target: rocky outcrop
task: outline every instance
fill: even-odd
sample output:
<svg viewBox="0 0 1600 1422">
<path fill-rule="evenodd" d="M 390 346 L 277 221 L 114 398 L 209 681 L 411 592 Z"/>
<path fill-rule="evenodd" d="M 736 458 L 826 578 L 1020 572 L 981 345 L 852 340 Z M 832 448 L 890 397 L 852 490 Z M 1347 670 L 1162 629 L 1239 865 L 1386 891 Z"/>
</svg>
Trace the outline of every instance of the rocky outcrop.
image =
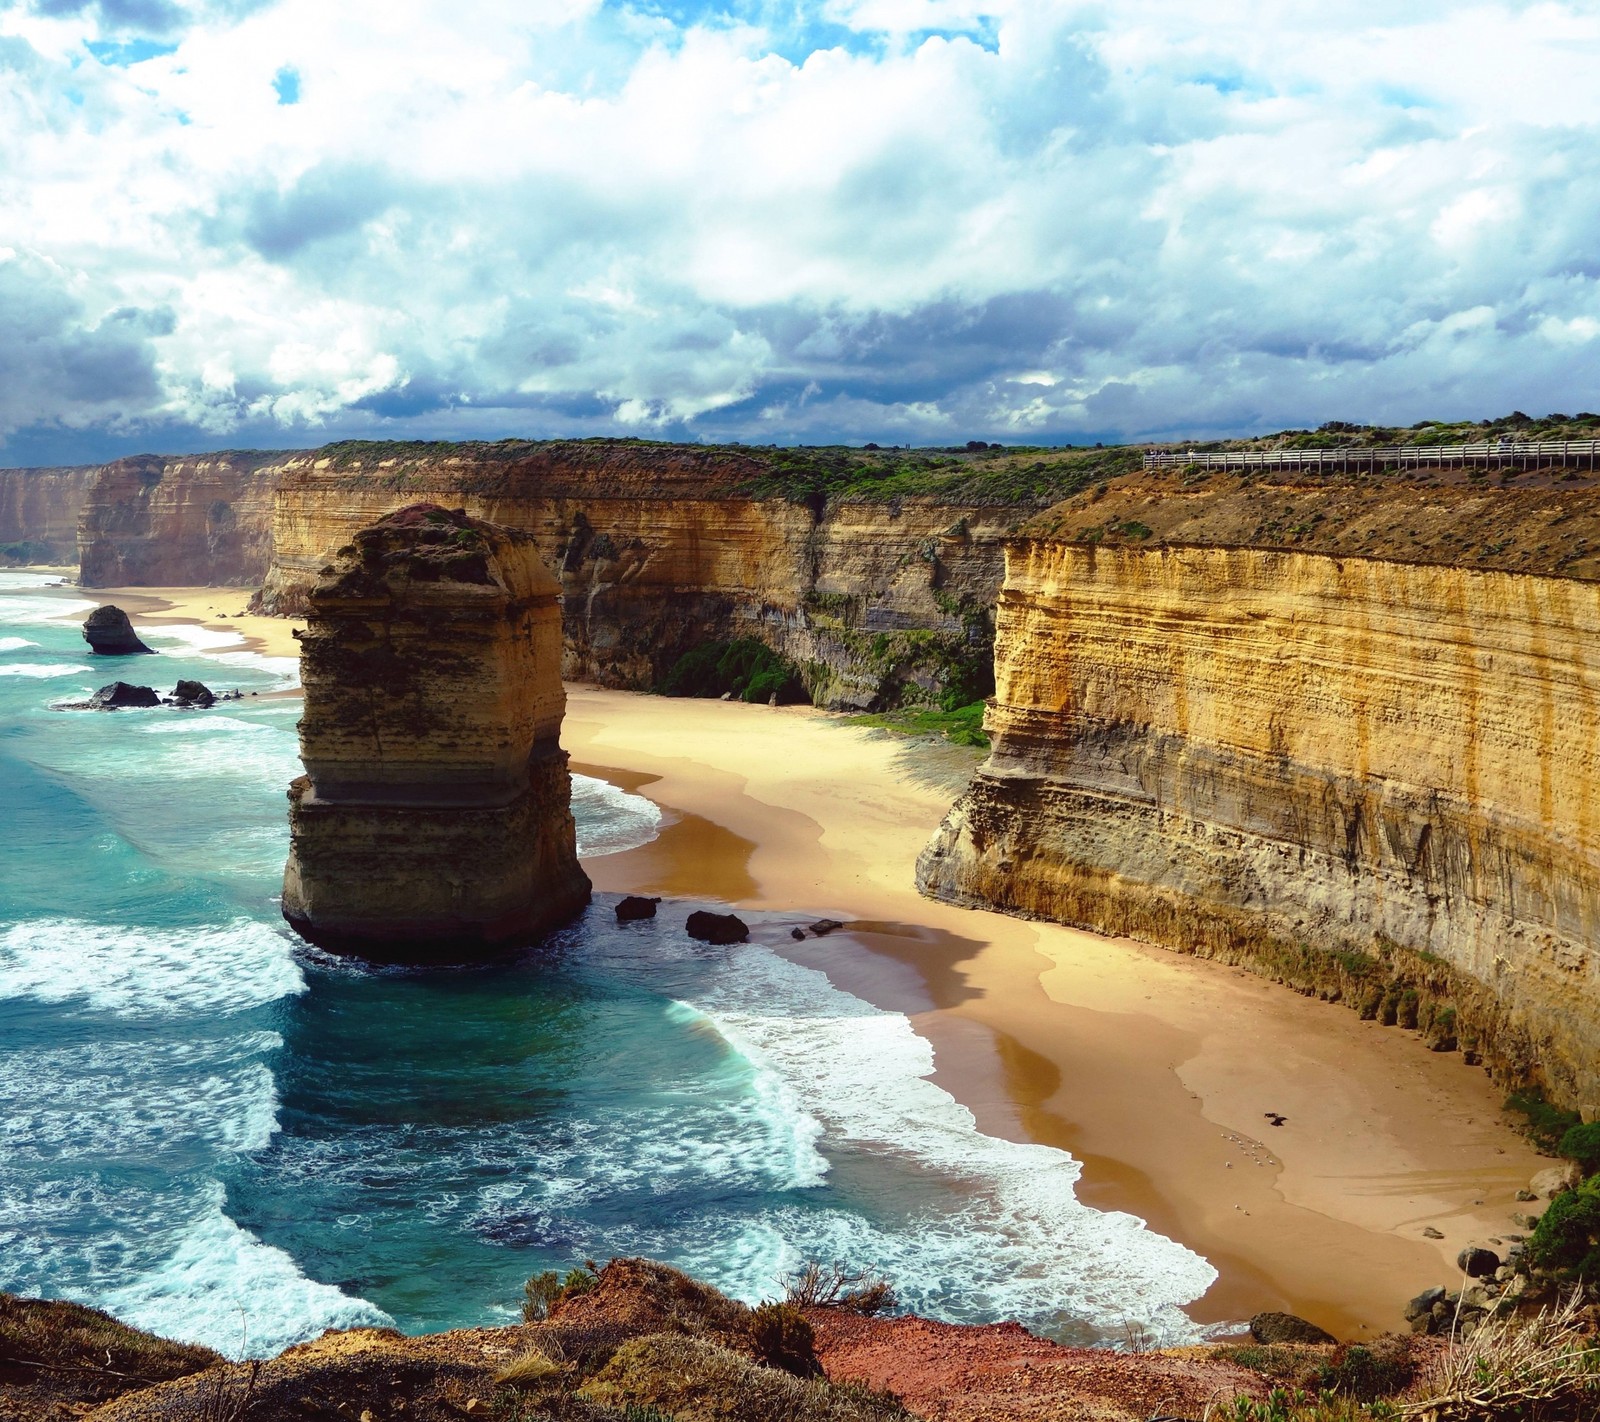
<svg viewBox="0 0 1600 1422">
<path fill-rule="evenodd" d="M 0 562 L 16 564 L 65 564 L 75 559 L 79 516 L 98 466 L 0 469 Z"/>
<path fill-rule="evenodd" d="M 86 703 L 82 703 L 82 709 L 105 710 L 134 709 L 154 707 L 161 704 L 161 698 L 153 688 L 117 681 L 97 690 Z"/>
<path fill-rule="evenodd" d="M 84 499 L 77 538 L 81 582 L 85 587 L 148 586 L 258 586 L 270 562 L 272 493 L 284 469 L 285 452 L 227 452 L 183 457 L 138 456 L 115 461 L 96 470 Z"/>
<path fill-rule="evenodd" d="M 944 686 L 963 658 L 988 664 L 988 613 L 1003 572 L 1000 542 L 1036 505 L 1007 488 L 990 495 L 876 497 L 808 494 L 775 480 L 767 452 L 597 441 L 496 445 L 335 447 L 289 460 L 274 500 L 271 567 L 254 606 L 269 613 L 299 615 L 318 572 L 354 531 L 409 499 L 425 497 L 530 534 L 563 588 L 566 677 L 635 688 L 654 686 L 682 653 L 708 640 L 755 635 L 798 663 L 818 704 L 865 707 L 893 699 L 908 684 L 918 691 Z"/>
<path fill-rule="evenodd" d="M 312 591 L 300 655 L 306 705 L 299 729 L 305 773 L 290 789 L 291 846 L 283 897 L 283 914 L 302 936 L 331 949 L 387 959 L 453 958 L 526 940 L 585 904 L 590 884 L 577 862 L 567 759 L 558 742 L 566 698 L 560 682 L 559 589 L 528 536 L 421 503 L 406 508 L 357 533 Z"/>
<path fill-rule="evenodd" d="M 992 752 L 919 861 L 918 885 L 935 897 L 1035 915 L 1246 964 L 1309 992 L 1346 1000 L 1369 1016 L 1421 1029 L 1440 1049 L 1462 1048 L 1509 1080 L 1535 1083 L 1590 1114 L 1600 1108 L 1600 694 L 1591 650 L 1600 642 L 1600 584 L 1571 577 L 1323 552 L 1316 521 L 1296 528 L 1300 549 L 1216 545 L 1270 536 L 1249 524 L 1263 507 L 1303 506 L 1316 491 L 1255 489 L 1255 510 L 1203 495 L 1204 520 L 1183 521 L 1184 492 L 1103 515 L 1083 501 L 1056 511 L 1009 547 L 998 618 Z M 1414 490 L 1386 511 L 1477 553 L 1485 519 L 1520 528 L 1596 515 L 1594 490 L 1541 491 L 1524 502 L 1501 489 L 1498 512 L 1447 517 L 1439 490 Z"/>
<path fill-rule="evenodd" d="M 152 650 L 139 639 L 126 612 L 116 606 L 108 604 L 99 606 L 89 613 L 82 626 L 82 634 L 93 654 L 111 656 L 154 654 Z"/>
</svg>

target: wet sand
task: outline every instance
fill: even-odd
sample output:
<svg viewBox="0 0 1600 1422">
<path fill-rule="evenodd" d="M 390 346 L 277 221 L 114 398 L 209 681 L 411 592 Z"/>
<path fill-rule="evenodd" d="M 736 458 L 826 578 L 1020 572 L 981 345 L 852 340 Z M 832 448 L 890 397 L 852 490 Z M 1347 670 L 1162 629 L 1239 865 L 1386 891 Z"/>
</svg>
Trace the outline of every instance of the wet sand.
<svg viewBox="0 0 1600 1422">
<path fill-rule="evenodd" d="M 936 1081 L 971 1109 L 986 1132 L 1065 1147 L 1084 1163 L 1080 1197 L 1099 1208 L 1128 1210 L 1208 1257 L 1221 1277 L 1189 1311 L 1205 1323 L 1240 1319 L 1266 1308 L 1290 1309 L 1348 1337 L 1402 1326 L 1401 1304 L 1426 1285 L 1453 1281 L 1456 1250 L 1509 1228 L 1515 1193 L 1544 1162 L 1501 1118 L 1499 1091 L 1457 1055 L 1430 1053 L 1415 1034 L 1385 1028 L 1234 969 L 1129 942 L 925 901 L 912 888 L 912 863 L 977 755 L 932 742 L 899 742 L 808 709 L 673 700 L 572 687 L 564 739 L 578 767 L 653 798 L 673 820 L 653 845 L 588 862 L 598 889 L 658 893 L 847 919 L 852 931 L 783 949 L 879 1006 L 906 1011 L 937 1049 Z M 1436 1243 L 1420 1234 L 1429 1224 L 1446 1236 Z"/>
<path fill-rule="evenodd" d="M 80 589 L 84 597 L 121 607 L 137 626 L 172 624 L 197 624 L 210 629 L 238 633 L 245 641 L 237 650 L 249 650 L 276 657 L 298 657 L 299 649 L 292 631 L 305 625 L 303 621 L 245 613 L 253 590 L 240 588 L 173 587 L 140 587 Z"/>
</svg>

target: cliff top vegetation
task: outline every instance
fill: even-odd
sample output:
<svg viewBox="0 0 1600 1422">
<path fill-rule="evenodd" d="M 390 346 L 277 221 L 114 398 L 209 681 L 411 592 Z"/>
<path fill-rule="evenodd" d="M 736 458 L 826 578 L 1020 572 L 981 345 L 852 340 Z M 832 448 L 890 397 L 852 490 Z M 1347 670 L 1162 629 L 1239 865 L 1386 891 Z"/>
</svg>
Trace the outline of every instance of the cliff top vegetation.
<svg viewBox="0 0 1600 1422">
<path fill-rule="evenodd" d="M 1049 508 L 1022 527 L 1025 535 L 1093 545 L 1149 548 L 1192 546 L 1263 548 L 1600 580 L 1600 472 L 1556 467 L 1523 472 L 1449 468 L 1336 472 L 1228 471 L 1183 467 L 1135 472 L 1091 487 Z"/>
</svg>

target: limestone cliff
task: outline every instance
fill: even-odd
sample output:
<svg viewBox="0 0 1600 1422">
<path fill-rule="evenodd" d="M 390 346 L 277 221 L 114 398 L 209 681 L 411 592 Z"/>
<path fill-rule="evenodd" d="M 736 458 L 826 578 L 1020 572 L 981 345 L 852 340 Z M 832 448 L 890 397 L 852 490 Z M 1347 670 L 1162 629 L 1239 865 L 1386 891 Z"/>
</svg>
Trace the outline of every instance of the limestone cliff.
<svg viewBox="0 0 1600 1422">
<path fill-rule="evenodd" d="M 805 494 L 776 475 L 769 452 L 597 441 L 465 446 L 358 446 L 314 452 L 288 461 L 274 501 L 271 567 L 256 605 L 267 612 L 299 613 L 318 570 L 355 529 L 414 497 L 462 505 L 474 516 L 531 532 L 547 565 L 559 572 L 564 598 L 567 677 L 647 688 L 685 651 L 706 639 L 759 635 L 801 665 L 819 704 L 862 707 L 895 697 L 903 686 L 939 687 L 970 642 L 987 655 L 987 614 L 1002 576 L 1000 541 L 1037 507 L 1026 493 L 962 490 L 932 495 Z"/>
<path fill-rule="evenodd" d="M 81 582 L 86 587 L 198 585 L 256 587 L 264 576 L 270 559 L 271 499 L 286 456 L 281 452 L 224 452 L 182 457 L 136 456 L 115 461 L 97 470 L 85 496 L 77 535 Z"/>
<path fill-rule="evenodd" d="M 1492 564 L 1561 566 L 1600 507 L 1593 487 L 1452 499 L 1440 491 L 1233 488 L 1122 491 L 1061 506 L 1010 545 L 997 616 L 996 692 L 988 718 L 994 750 L 919 861 L 918 882 L 929 895 L 1049 918 L 1241 962 L 1388 1020 L 1424 1028 L 1435 1046 L 1479 1053 L 1508 1080 L 1541 1082 L 1557 1100 L 1600 1110 L 1600 666 L 1600 584 Z M 1326 528 L 1360 507 L 1417 559 L 1349 555 Z M 1429 560 L 1451 546 L 1466 549 L 1473 567 Z M 1262 530 L 1262 508 L 1291 521 Z"/>
<path fill-rule="evenodd" d="M 80 512 L 97 467 L 93 466 L 0 469 L 0 561 L 19 563 L 62 563 L 74 560 Z"/>
<path fill-rule="evenodd" d="M 325 947 L 386 959 L 449 958 L 527 939 L 586 903 L 590 884 L 577 862 L 566 753 L 558 745 L 566 698 L 560 680 L 559 588 L 526 535 L 422 503 L 403 509 L 355 535 L 310 593 L 308 626 L 301 638 L 305 707 L 299 730 L 305 774 L 290 789 L 291 844 L 282 911 L 299 933 Z"/>
</svg>

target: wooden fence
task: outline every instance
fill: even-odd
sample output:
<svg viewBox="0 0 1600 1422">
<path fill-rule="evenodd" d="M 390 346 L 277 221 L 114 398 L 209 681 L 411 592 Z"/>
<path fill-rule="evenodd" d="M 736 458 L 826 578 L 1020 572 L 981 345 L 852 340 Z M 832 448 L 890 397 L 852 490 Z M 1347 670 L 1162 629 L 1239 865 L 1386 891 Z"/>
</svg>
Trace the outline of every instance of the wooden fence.
<svg viewBox="0 0 1600 1422">
<path fill-rule="evenodd" d="M 1593 470 L 1600 466 L 1600 440 L 1569 441 L 1501 442 L 1444 446 L 1347 447 L 1324 449 L 1239 450 L 1208 453 L 1146 451 L 1143 462 L 1146 469 L 1185 467 L 1230 470 L 1256 469 L 1285 471 L 1344 472 L 1376 472 L 1381 469 L 1473 467 L 1488 470 L 1524 470 L 1537 467 L 1564 466 Z"/>
</svg>

